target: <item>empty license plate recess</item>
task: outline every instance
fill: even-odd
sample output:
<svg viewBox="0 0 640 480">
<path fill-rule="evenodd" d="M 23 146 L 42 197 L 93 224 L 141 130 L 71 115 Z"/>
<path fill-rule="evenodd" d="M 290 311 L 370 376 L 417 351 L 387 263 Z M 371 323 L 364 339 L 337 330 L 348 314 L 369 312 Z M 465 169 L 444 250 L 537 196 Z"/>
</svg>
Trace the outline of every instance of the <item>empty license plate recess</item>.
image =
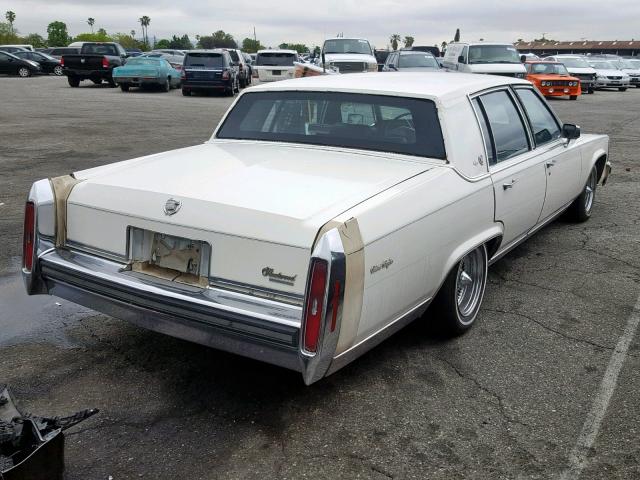
<svg viewBox="0 0 640 480">
<path fill-rule="evenodd" d="M 179 237 L 137 228 L 129 227 L 129 258 L 132 270 L 138 272 L 177 282 L 204 286 L 208 285 L 209 269 L 211 254 L 211 247 L 207 242 Z"/>
</svg>

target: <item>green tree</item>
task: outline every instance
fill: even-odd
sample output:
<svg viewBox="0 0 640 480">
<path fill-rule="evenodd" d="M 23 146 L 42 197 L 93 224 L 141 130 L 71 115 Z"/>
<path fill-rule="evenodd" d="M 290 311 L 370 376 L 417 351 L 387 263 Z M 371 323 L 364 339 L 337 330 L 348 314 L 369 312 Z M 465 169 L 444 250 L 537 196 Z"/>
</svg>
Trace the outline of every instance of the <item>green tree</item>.
<svg viewBox="0 0 640 480">
<path fill-rule="evenodd" d="M 393 34 L 392 36 L 391 34 L 390 40 L 392 48 L 394 51 L 397 50 L 398 46 L 399 41 L 400 43 L 401 38 L 399 34 Z"/>
<path fill-rule="evenodd" d="M 237 44 L 232 35 L 225 32 L 221 30 L 214 32 L 211 36 L 201 36 L 198 41 L 198 46 L 205 49 L 218 48 L 237 48 Z"/>
<path fill-rule="evenodd" d="M 46 43 L 45 39 L 40 35 L 36 33 L 32 33 L 23 38 L 25 42 L 25 43 L 31 45 L 35 48 L 42 48 L 47 46 Z"/>
<path fill-rule="evenodd" d="M 116 42 L 121 44 L 125 48 L 141 48 L 142 45 L 131 35 L 124 33 L 118 33 L 111 35 L 112 40 Z"/>
<path fill-rule="evenodd" d="M 73 38 L 74 41 L 95 42 L 109 42 L 114 40 L 102 29 L 95 33 L 82 33 Z"/>
<path fill-rule="evenodd" d="M 186 34 L 181 37 L 176 36 L 178 35 L 173 35 L 171 40 L 167 41 L 169 46 L 165 47 L 160 47 L 157 45 L 161 42 L 156 42 L 155 48 L 161 48 L 182 49 L 186 50 L 194 48 L 193 45 L 187 34 Z"/>
<path fill-rule="evenodd" d="M 170 45 L 171 44 L 170 40 L 166 39 L 161 39 L 156 42 L 155 47 L 157 49 L 166 49 L 171 48 Z"/>
<path fill-rule="evenodd" d="M 93 33 L 94 32 L 93 27 L 95 23 L 95 19 L 90 17 L 89 17 L 87 21 L 91 29 L 91 33 Z"/>
<path fill-rule="evenodd" d="M 18 42 L 18 38 L 12 31 L 11 27 L 8 23 L 4 22 L 0 22 L 0 44 L 13 44 Z"/>
<path fill-rule="evenodd" d="M 65 23 L 60 21 L 54 21 L 49 24 L 47 28 L 48 39 L 47 40 L 47 45 L 50 47 L 54 47 L 67 46 L 70 42 L 70 38 L 68 34 L 67 27 Z"/>
<path fill-rule="evenodd" d="M 14 12 L 12 11 L 7 11 L 5 15 L 6 20 L 9 24 L 11 32 L 15 34 L 14 23 L 16 16 Z"/>
<path fill-rule="evenodd" d="M 139 24 L 140 22 L 142 28 L 143 38 L 144 43 L 148 46 L 149 45 L 148 32 L 148 27 L 150 24 L 150 17 L 149 17 L 145 15 L 139 18 Z"/>
<path fill-rule="evenodd" d="M 411 48 L 415 40 L 413 36 L 405 36 L 403 41 L 404 43 L 405 48 Z"/>
<path fill-rule="evenodd" d="M 255 53 L 259 50 L 264 49 L 264 47 L 260 42 L 259 40 L 255 40 L 250 38 L 245 38 L 242 42 L 242 50 L 249 53 Z"/>
<path fill-rule="evenodd" d="M 283 43 L 279 45 L 279 48 L 284 49 L 294 50 L 298 52 L 299 53 L 305 53 L 309 52 L 309 48 L 305 45 L 303 44 Z"/>
<path fill-rule="evenodd" d="M 461 29 L 457 28 L 454 37 L 454 42 L 459 42 L 460 40 L 460 30 Z"/>
</svg>

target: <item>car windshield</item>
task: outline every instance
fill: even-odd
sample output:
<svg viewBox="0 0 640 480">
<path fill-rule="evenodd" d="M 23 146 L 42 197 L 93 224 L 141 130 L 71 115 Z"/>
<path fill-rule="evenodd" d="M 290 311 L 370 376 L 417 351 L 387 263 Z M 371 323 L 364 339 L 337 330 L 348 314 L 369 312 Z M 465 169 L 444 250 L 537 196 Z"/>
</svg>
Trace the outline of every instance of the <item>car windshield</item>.
<svg viewBox="0 0 640 480">
<path fill-rule="evenodd" d="M 507 63 L 512 63 L 516 64 L 521 63 L 517 51 L 514 46 L 506 45 L 476 45 L 469 47 L 469 64 Z"/>
<path fill-rule="evenodd" d="M 631 65 L 629 68 L 638 69 L 640 69 L 640 59 L 636 60 L 637 59 L 631 59 L 626 61 Z"/>
<path fill-rule="evenodd" d="M 598 69 L 609 69 L 609 70 L 613 69 L 617 69 L 617 67 L 610 62 L 606 61 L 590 61 L 589 63 L 591 67 Z"/>
<path fill-rule="evenodd" d="M 333 39 L 325 41 L 323 48 L 323 52 L 326 54 L 344 53 L 361 54 L 372 55 L 372 51 L 369 43 L 367 40 L 359 39 Z"/>
<path fill-rule="evenodd" d="M 223 55 L 220 53 L 189 53 L 185 58 L 184 62 L 185 67 L 196 68 L 221 68 L 224 66 Z"/>
<path fill-rule="evenodd" d="M 527 64 L 527 69 L 530 73 L 535 74 L 549 74 L 564 75 L 568 76 L 569 74 L 564 64 L 558 63 L 533 63 L 531 64 Z"/>
<path fill-rule="evenodd" d="M 588 62 L 584 59 L 575 57 L 566 58 L 558 57 L 557 60 L 562 63 L 569 68 L 589 68 L 590 66 Z"/>
<path fill-rule="evenodd" d="M 634 65 L 633 61 L 625 59 L 618 60 L 618 64 L 619 68 L 630 69 L 636 69 L 638 68 L 638 64 L 640 64 L 640 61 L 635 61 L 639 63 L 635 65 Z"/>
<path fill-rule="evenodd" d="M 276 92 L 252 92 L 242 95 L 217 132 L 217 138 L 257 140 L 320 145 L 389 152 L 442 159 L 446 158 L 442 134 L 435 104 L 431 100 L 390 96 L 335 92 L 295 91 Z"/>
<path fill-rule="evenodd" d="M 432 55 L 423 53 L 413 53 L 409 54 L 400 54 L 399 61 L 399 68 L 417 68 L 421 67 L 430 68 L 439 68 L 438 63 Z"/>
<path fill-rule="evenodd" d="M 259 66 L 293 66 L 293 64 L 296 59 L 296 55 L 292 53 L 284 52 L 262 52 L 257 55 L 256 64 Z"/>
</svg>

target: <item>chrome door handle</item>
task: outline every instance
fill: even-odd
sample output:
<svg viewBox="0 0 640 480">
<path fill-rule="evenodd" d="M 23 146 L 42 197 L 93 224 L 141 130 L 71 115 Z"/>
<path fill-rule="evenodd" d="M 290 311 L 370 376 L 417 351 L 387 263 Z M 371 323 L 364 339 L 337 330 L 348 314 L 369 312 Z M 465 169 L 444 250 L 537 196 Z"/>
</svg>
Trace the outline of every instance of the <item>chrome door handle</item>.
<svg viewBox="0 0 640 480">
<path fill-rule="evenodd" d="M 550 160 L 546 162 L 546 166 L 549 167 L 551 167 L 555 165 L 556 163 L 556 161 L 554 160 Z"/>
<path fill-rule="evenodd" d="M 503 186 L 503 190 L 507 190 L 508 189 L 513 188 L 513 187 L 516 182 L 515 178 L 514 180 L 513 178 L 510 183 L 504 183 Z"/>
</svg>

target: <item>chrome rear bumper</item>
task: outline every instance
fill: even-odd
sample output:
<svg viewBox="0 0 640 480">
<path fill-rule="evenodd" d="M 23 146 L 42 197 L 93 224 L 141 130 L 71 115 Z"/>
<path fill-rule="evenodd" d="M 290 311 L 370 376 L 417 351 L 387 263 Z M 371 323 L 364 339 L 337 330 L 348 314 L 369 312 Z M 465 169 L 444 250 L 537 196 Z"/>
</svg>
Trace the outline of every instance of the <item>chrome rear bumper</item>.
<svg viewBox="0 0 640 480">
<path fill-rule="evenodd" d="M 65 249 L 53 249 L 39 256 L 39 275 L 48 293 L 127 321 L 151 330 L 302 372 L 302 364 L 299 357 L 300 324 L 302 311 L 301 307 L 268 300 L 215 288 L 202 288 L 168 282 L 125 270 L 126 265 L 77 251 Z"/>
</svg>

